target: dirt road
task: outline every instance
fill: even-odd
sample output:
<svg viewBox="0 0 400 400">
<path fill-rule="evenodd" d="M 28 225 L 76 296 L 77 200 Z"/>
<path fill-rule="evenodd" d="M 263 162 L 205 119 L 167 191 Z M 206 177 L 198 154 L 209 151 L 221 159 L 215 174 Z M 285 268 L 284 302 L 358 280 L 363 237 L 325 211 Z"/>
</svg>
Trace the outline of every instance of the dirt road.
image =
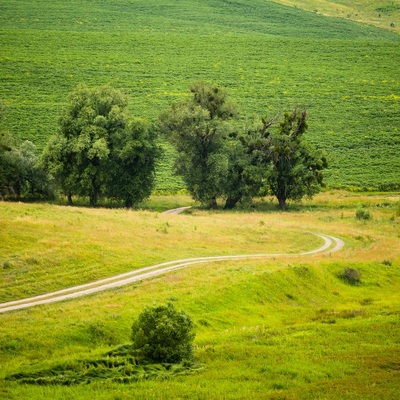
<svg viewBox="0 0 400 400">
<path fill-rule="evenodd" d="M 328 254 L 338 251 L 344 246 L 344 242 L 340 239 L 333 236 L 317 233 L 313 234 L 323 239 L 324 243 L 321 247 L 310 251 L 294 254 L 257 254 L 202 257 L 185 259 L 170 261 L 139 269 L 90 283 L 76 286 L 37 296 L 33 297 L 4 303 L 0 304 L 0 313 L 4 313 L 34 306 L 72 299 L 130 284 L 179 269 L 202 263 L 216 262 L 230 260 L 237 260 L 257 258 L 262 258 L 286 256 L 307 256 L 317 254 Z M 179 209 L 171 210 L 165 213 L 172 214 L 178 214 L 188 207 L 183 207 Z"/>
</svg>

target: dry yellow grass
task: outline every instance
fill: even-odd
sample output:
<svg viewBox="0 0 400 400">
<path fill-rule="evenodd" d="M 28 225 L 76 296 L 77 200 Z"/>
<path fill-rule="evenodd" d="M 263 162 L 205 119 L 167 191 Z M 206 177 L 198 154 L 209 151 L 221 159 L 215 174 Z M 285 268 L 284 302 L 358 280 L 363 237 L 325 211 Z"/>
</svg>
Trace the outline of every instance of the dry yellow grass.
<svg viewBox="0 0 400 400">
<path fill-rule="evenodd" d="M 358 22 L 367 23 L 381 28 L 400 32 L 400 1 L 377 2 L 376 0 L 356 0 L 358 1 L 349 0 L 275 0 L 275 2 L 294 7 L 297 7 L 309 11 L 317 12 L 324 15 L 331 16 L 353 20 Z M 388 6 L 388 11 L 380 11 L 379 8 L 384 8 Z"/>
<path fill-rule="evenodd" d="M 291 253 L 310 250 L 317 247 L 322 240 L 309 233 L 304 233 L 290 223 L 285 222 L 272 215 L 233 213 L 213 213 L 198 211 L 188 215 L 172 216 L 156 212 L 79 208 L 17 203 L 0 203 L 2 218 L 0 261 L 1 268 L 0 301 L 7 301 L 40 294 L 67 287 L 88 282 L 162 262 L 193 257 L 261 253 Z"/>
</svg>

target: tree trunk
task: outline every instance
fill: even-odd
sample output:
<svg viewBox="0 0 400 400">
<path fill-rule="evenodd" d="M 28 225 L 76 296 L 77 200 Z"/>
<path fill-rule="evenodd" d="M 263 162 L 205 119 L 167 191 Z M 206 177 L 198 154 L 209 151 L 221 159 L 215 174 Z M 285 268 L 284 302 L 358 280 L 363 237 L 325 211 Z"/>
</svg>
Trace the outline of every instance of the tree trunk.
<svg viewBox="0 0 400 400">
<path fill-rule="evenodd" d="M 90 200 L 89 204 L 91 207 L 95 207 L 97 203 L 98 198 L 97 193 L 93 193 L 95 194 L 90 195 Z"/>
<path fill-rule="evenodd" d="M 73 205 L 72 196 L 69 192 L 67 196 L 68 201 L 68 205 L 71 206 Z"/>
<path fill-rule="evenodd" d="M 286 198 L 287 197 L 278 197 L 279 205 L 282 210 L 286 210 L 287 209 Z"/>
<path fill-rule="evenodd" d="M 133 203 L 131 199 L 126 199 L 125 202 L 125 208 L 132 208 Z"/>
<path fill-rule="evenodd" d="M 212 209 L 216 209 L 218 207 L 217 204 L 216 198 L 215 198 L 211 199 L 211 200 L 209 204 L 209 208 Z"/>
<path fill-rule="evenodd" d="M 225 203 L 224 209 L 233 209 L 236 205 L 241 199 L 241 196 L 238 196 L 234 197 L 228 197 Z"/>
</svg>

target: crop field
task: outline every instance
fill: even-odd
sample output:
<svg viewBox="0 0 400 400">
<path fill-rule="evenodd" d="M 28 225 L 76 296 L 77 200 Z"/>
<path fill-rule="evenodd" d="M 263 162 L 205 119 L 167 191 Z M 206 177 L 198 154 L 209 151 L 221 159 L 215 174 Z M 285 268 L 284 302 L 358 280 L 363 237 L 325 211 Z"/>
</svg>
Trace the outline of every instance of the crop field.
<svg viewBox="0 0 400 400">
<path fill-rule="evenodd" d="M 397 33 L 354 22 L 280 5 L 266 0 L 229 1 L 215 0 L 160 1 L 156 0 L 106 1 L 60 1 L 3 0 L 0 5 L 0 100 L 6 107 L 1 129 L 10 131 L 19 138 L 32 140 L 40 151 L 57 128 L 57 119 L 69 92 L 81 81 L 93 86 L 109 83 L 125 92 L 130 100 L 130 112 L 156 122 L 158 114 L 172 102 L 187 97 L 189 84 L 199 80 L 211 81 L 225 87 L 241 107 L 243 121 L 255 114 L 273 116 L 278 112 L 299 105 L 307 107 L 309 114 L 309 139 L 327 152 L 330 164 L 326 180 L 331 187 L 394 188 L 399 187 L 400 119 L 399 113 L 400 87 L 398 67 L 400 63 L 400 37 Z M 165 145 L 167 150 L 159 168 L 157 190 L 175 192 L 183 187 L 182 182 L 171 176 L 172 151 Z"/>
<path fill-rule="evenodd" d="M 399 396 L 400 327 L 399 322 L 400 297 L 398 290 L 400 283 L 400 200 L 398 194 L 353 194 L 335 191 L 321 194 L 288 212 L 277 212 L 267 199 L 251 210 L 209 212 L 195 208 L 183 215 L 165 215 L 158 212 L 165 208 L 190 204 L 186 196 L 152 198 L 147 210 L 132 211 L 0 202 L 0 285 L 0 302 L 39 294 L 162 261 L 202 255 L 237 254 L 245 252 L 284 253 L 289 255 L 254 260 L 228 261 L 196 265 L 158 277 L 87 297 L 0 314 L 0 400 L 41 399 L 227 399 L 333 399 L 394 400 Z M 24 384 L 4 379 L 12 374 L 54 371 L 62 365 L 76 365 L 77 360 L 95 360 L 122 344 L 129 343 L 130 325 L 144 306 L 169 302 L 187 312 L 194 320 L 197 335 L 194 342 L 197 370 L 190 375 L 125 383 L 114 382 L 111 378 L 86 384 L 65 386 Z M 319 232 L 340 237 L 346 246 L 336 253 L 296 257 L 298 252 L 319 247 L 322 241 L 309 232 Z M 356 269 L 361 275 L 360 283 L 351 284 L 338 276 L 346 268 Z M 356 209 L 370 213 L 371 219 L 355 219 Z"/>
</svg>

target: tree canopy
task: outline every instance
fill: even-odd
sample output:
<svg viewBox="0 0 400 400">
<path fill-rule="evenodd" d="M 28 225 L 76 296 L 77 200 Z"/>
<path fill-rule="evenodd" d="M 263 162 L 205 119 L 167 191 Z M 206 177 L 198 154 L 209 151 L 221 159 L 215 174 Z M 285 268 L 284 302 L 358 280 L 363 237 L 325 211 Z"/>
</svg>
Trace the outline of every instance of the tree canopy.
<svg viewBox="0 0 400 400">
<path fill-rule="evenodd" d="M 271 161 L 271 169 L 267 178 L 269 188 L 272 194 L 277 197 L 279 204 L 282 209 L 286 209 L 288 199 L 293 200 L 300 200 L 306 196 L 311 197 L 320 191 L 323 185 L 323 175 L 322 170 L 327 167 L 327 161 L 325 156 L 313 146 L 307 142 L 304 135 L 307 129 L 307 125 L 306 120 L 307 114 L 305 110 L 295 110 L 285 113 L 283 121 L 279 125 L 279 129 L 269 136 L 268 145 L 269 156 Z"/>
<path fill-rule="evenodd" d="M 230 120 L 238 114 L 237 107 L 229 98 L 224 90 L 216 86 L 203 83 L 199 83 L 192 86 L 191 91 L 192 95 L 190 99 L 174 104 L 160 116 L 160 127 L 177 150 L 177 158 L 175 164 L 176 173 L 181 175 L 187 187 L 193 198 L 206 206 L 213 208 L 217 206 L 217 198 L 223 194 L 228 171 L 228 155 L 225 141 L 233 128 L 230 124 Z"/>
<path fill-rule="evenodd" d="M 226 195 L 225 209 L 231 209 L 239 202 L 245 200 L 250 200 L 255 197 L 259 196 L 265 184 L 269 169 L 270 160 L 265 150 L 267 147 L 269 133 L 265 131 L 267 127 L 263 126 L 253 121 L 249 126 L 245 126 L 244 129 L 237 129 L 230 137 L 227 143 L 228 149 L 228 173 L 225 185 L 225 197 Z"/>
<path fill-rule="evenodd" d="M 304 134 L 307 128 L 306 118 L 307 114 L 305 110 L 295 110 L 284 114 L 282 121 L 278 123 L 278 116 L 272 119 L 261 118 L 259 123 L 252 122 L 243 128 L 238 116 L 237 107 L 224 90 L 214 85 L 199 83 L 190 88 L 192 95 L 188 100 L 174 104 L 160 116 L 160 127 L 177 150 L 176 173 L 182 176 L 192 197 L 209 208 L 217 207 L 217 198 L 225 198 L 225 208 L 232 208 L 240 201 L 258 196 L 262 193 L 269 193 L 277 197 L 280 207 L 285 210 L 287 200 L 299 200 L 306 196 L 310 197 L 319 191 L 323 185 L 323 177 L 322 170 L 327 167 L 327 159 L 306 140 Z"/>
<path fill-rule="evenodd" d="M 79 85 L 70 94 L 68 104 L 59 120 L 59 129 L 57 133 L 50 141 L 43 154 L 43 162 L 47 169 L 54 177 L 71 204 L 73 195 L 85 196 L 89 197 L 91 206 L 96 205 L 100 197 L 107 196 L 125 201 L 126 206 L 130 206 L 149 196 L 154 180 L 155 160 L 159 153 L 157 145 L 155 132 L 142 120 L 130 120 L 126 112 L 127 100 L 123 94 L 109 85 L 93 88 L 89 88 L 85 85 Z"/>
<path fill-rule="evenodd" d="M 90 88 L 83 84 L 79 85 L 70 93 L 67 105 L 60 116 L 58 130 L 48 143 L 40 160 L 36 157 L 34 144 L 27 141 L 18 146 L 8 133 L 0 132 L 0 196 L 9 195 L 19 197 L 23 194 L 50 196 L 49 175 L 71 204 L 73 196 L 87 197 L 91 206 L 95 206 L 100 198 L 114 199 L 124 202 L 126 207 L 130 207 L 149 197 L 155 184 L 156 161 L 161 154 L 161 148 L 158 144 L 158 132 L 161 131 L 176 150 L 175 172 L 182 177 L 192 198 L 208 208 L 217 208 L 217 199 L 225 200 L 225 208 L 233 208 L 239 202 L 268 194 L 276 197 L 282 210 L 287 207 L 287 200 L 297 201 L 318 193 L 323 186 L 323 170 L 328 167 L 324 154 L 306 140 L 307 122 L 307 112 L 303 109 L 295 109 L 271 119 L 263 118 L 240 119 L 237 105 L 230 97 L 226 90 L 216 85 L 200 82 L 191 86 L 189 95 L 185 100 L 173 103 L 169 108 L 160 114 L 157 125 L 149 123 L 142 118 L 129 116 L 127 110 L 127 100 L 124 94 L 108 85 Z M 0 117 L 4 117 L 4 107 L 0 103 Z"/>
<path fill-rule="evenodd" d="M 6 110 L 4 106 L 0 102 L 0 198 L 12 198 L 19 199 L 24 196 L 45 197 L 52 197 L 53 193 L 47 175 L 40 165 L 35 146 L 31 141 L 25 141 L 20 143 L 8 132 L 2 130 L 2 119 L 5 118 Z"/>
</svg>

